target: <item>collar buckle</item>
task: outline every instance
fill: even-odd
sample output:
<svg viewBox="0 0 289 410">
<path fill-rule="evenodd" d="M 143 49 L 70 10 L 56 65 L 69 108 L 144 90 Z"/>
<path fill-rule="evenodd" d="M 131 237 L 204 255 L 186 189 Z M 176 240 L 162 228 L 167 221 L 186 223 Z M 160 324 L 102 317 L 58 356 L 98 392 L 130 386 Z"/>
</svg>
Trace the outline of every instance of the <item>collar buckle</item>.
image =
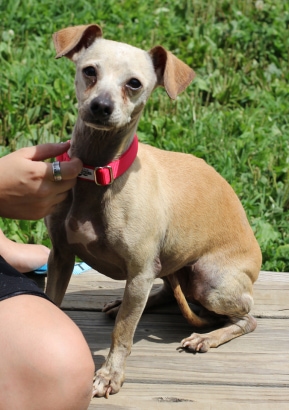
<svg viewBox="0 0 289 410">
<path fill-rule="evenodd" d="M 94 180 L 96 185 L 102 186 L 107 185 L 111 185 L 114 181 L 115 177 L 114 179 L 113 171 L 112 167 L 110 165 L 106 165 L 108 166 L 96 167 L 94 169 Z M 98 178 L 97 171 L 108 170 L 109 172 L 109 182 L 102 183 L 98 181 Z"/>
</svg>

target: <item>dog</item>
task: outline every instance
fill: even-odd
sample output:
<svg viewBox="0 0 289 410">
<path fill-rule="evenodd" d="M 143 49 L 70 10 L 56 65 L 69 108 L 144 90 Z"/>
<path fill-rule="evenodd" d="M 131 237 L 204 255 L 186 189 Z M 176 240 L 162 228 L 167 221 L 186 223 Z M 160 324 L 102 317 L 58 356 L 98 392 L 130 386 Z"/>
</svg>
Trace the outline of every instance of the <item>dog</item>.
<svg viewBox="0 0 289 410">
<path fill-rule="evenodd" d="M 261 265 L 261 252 L 240 202 L 230 185 L 208 164 L 192 155 L 165 151 L 138 142 L 136 132 L 140 116 L 151 93 L 158 86 L 163 87 L 170 98 L 175 99 L 191 82 L 196 74 L 191 68 L 162 46 L 156 46 L 147 52 L 127 44 L 104 39 L 101 28 L 95 24 L 64 28 L 53 35 L 57 58 L 64 56 L 76 63 L 75 83 L 79 114 L 73 132 L 70 148 L 64 161 L 77 156 L 84 164 L 77 183 L 66 200 L 57 206 L 54 212 L 45 219 L 52 244 L 48 265 L 47 295 L 59 306 L 62 302 L 73 268 L 76 255 L 98 271 L 114 279 L 126 281 L 123 299 L 108 303 L 103 310 L 116 318 L 110 351 L 105 362 L 95 375 L 93 396 L 106 397 L 119 391 L 123 382 L 126 359 L 131 350 L 135 329 L 145 308 L 176 299 L 184 316 L 195 327 L 217 324 L 217 328 L 206 333 L 194 333 L 181 342 L 182 348 L 195 352 L 203 352 L 255 329 L 256 321 L 249 313 L 253 305 L 252 286 L 258 276 Z M 163 286 L 151 293 L 155 278 L 163 278 Z M 202 306 L 199 315 L 190 309 L 188 302 L 193 302 Z"/>
</svg>

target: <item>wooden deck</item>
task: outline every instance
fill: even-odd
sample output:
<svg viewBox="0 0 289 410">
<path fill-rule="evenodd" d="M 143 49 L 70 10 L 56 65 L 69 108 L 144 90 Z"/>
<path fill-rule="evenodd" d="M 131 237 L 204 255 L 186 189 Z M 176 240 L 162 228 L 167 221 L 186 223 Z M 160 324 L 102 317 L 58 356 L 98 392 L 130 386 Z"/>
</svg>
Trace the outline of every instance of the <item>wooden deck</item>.
<svg viewBox="0 0 289 410">
<path fill-rule="evenodd" d="M 255 305 L 253 312 L 258 322 L 257 328 L 254 332 L 236 339 L 205 354 L 193 354 L 178 350 L 180 341 L 194 331 L 181 316 L 177 306 L 164 307 L 144 314 L 136 330 L 132 352 L 127 362 L 125 383 L 118 394 L 110 396 L 108 400 L 101 398 L 92 399 L 89 410 L 98 409 L 111 410 L 128 409 L 164 410 L 179 409 L 220 409 L 224 410 L 253 409 L 259 410 L 274 409 L 281 410 L 289 408 L 289 273 L 262 272 L 254 288 Z M 102 364 L 108 352 L 110 344 L 110 336 L 115 323 L 100 311 L 105 302 L 123 294 L 124 282 L 112 280 L 92 270 L 80 275 L 73 275 L 62 307 L 77 324 L 84 334 L 93 354 L 97 369 Z"/>
</svg>

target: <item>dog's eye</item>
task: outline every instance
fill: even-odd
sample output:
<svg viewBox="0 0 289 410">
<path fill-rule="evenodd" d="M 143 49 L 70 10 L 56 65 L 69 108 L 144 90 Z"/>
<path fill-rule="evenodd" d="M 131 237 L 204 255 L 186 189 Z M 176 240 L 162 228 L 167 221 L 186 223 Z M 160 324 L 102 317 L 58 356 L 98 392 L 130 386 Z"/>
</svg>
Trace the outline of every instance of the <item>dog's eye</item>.
<svg viewBox="0 0 289 410">
<path fill-rule="evenodd" d="M 141 82 L 137 79 L 135 78 L 133 78 L 128 81 L 127 86 L 133 90 L 138 90 L 142 86 Z"/>
<path fill-rule="evenodd" d="M 88 77 L 96 77 L 96 71 L 94 67 L 90 66 L 87 66 L 89 67 L 85 67 L 83 70 L 83 73 Z"/>
</svg>

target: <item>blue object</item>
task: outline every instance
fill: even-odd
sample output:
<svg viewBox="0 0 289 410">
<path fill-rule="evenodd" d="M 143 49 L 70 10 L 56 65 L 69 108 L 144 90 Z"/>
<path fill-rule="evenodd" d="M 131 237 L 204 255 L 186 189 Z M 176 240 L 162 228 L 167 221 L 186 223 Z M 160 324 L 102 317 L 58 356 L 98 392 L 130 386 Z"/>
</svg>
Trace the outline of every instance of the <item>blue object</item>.
<svg viewBox="0 0 289 410">
<path fill-rule="evenodd" d="M 91 269 L 91 267 L 84 262 L 76 262 L 73 270 L 73 274 L 77 275 L 82 273 Z M 47 270 L 48 270 L 47 264 L 45 264 L 33 271 L 36 274 L 40 274 L 44 275 L 47 274 Z"/>
</svg>

